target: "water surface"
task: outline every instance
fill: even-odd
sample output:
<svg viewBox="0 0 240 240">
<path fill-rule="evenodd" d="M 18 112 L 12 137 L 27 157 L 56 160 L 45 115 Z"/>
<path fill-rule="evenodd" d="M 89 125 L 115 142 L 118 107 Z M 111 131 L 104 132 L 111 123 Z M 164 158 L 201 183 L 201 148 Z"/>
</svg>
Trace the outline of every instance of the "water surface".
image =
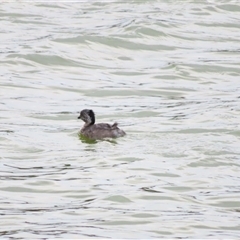
<svg viewBox="0 0 240 240">
<path fill-rule="evenodd" d="M 0 212 L 1 216 L 0 235 L 5 238 L 25 238 L 29 239 L 58 238 L 128 238 L 136 239 L 167 238 L 226 238 L 237 239 L 240 235 L 239 140 L 240 104 L 239 66 L 240 36 L 240 4 L 236 1 L 179 1 L 137 1 L 125 2 L 117 1 L 85 1 L 80 3 L 66 2 L 2 3 L 0 9 L 1 28 L 0 107 L 1 114 L 0 119 Z M 85 108 L 93 108 L 99 122 L 118 122 L 127 133 L 126 137 L 112 141 L 101 141 L 90 143 L 79 139 L 77 133 L 82 124 L 77 118 L 79 111 Z"/>
</svg>

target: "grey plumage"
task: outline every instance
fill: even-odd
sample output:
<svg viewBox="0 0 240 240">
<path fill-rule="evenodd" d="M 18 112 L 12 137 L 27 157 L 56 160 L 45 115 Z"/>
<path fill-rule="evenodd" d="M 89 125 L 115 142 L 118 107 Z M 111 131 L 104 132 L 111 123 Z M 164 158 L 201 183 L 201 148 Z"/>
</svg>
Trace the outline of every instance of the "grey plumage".
<svg viewBox="0 0 240 240">
<path fill-rule="evenodd" d="M 112 125 L 105 123 L 103 123 L 95 124 L 95 115 L 93 111 L 89 109 L 85 109 L 81 111 L 79 116 L 78 119 L 80 119 L 84 121 L 85 123 L 80 132 L 81 135 L 90 139 L 96 139 L 113 138 L 117 138 L 126 135 L 126 133 L 122 130 L 118 128 L 118 124 L 116 123 L 112 124 Z"/>
</svg>

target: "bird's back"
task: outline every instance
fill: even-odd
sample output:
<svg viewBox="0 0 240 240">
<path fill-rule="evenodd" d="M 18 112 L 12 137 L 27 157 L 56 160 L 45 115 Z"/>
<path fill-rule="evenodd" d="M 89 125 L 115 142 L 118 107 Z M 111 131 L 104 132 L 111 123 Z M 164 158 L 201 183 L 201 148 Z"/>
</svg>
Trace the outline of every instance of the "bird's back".
<svg viewBox="0 0 240 240">
<path fill-rule="evenodd" d="M 105 123 L 98 123 L 100 124 L 95 124 L 83 127 L 81 130 L 81 134 L 86 137 L 91 139 L 95 139 L 112 138 L 117 138 L 126 135 L 126 133 L 122 130 L 118 128 L 117 123 L 115 123 L 112 125 Z"/>
</svg>

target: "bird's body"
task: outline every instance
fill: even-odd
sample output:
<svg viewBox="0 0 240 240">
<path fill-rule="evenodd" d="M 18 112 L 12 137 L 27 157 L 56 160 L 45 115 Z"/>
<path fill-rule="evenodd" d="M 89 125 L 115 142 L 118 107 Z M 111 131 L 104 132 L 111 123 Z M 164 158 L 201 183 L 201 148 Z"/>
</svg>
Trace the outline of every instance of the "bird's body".
<svg viewBox="0 0 240 240">
<path fill-rule="evenodd" d="M 79 115 L 78 119 L 82 119 L 85 123 L 80 132 L 81 135 L 90 139 L 96 139 L 113 138 L 117 138 L 126 135 L 126 133 L 122 130 L 118 128 L 118 124 L 116 123 L 115 123 L 111 125 L 107 123 L 101 123 L 95 124 L 95 115 L 93 111 L 88 109 L 85 109 L 80 112 L 80 117 Z"/>
</svg>

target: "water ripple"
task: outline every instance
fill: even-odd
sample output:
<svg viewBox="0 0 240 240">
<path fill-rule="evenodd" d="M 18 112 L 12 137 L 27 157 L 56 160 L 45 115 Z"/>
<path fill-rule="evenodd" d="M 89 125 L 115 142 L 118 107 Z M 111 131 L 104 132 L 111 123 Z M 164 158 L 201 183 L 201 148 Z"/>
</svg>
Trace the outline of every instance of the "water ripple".
<svg viewBox="0 0 240 240">
<path fill-rule="evenodd" d="M 1 74 L 0 159 L 1 170 L 0 177 L 0 214 L 2 218 L 0 236 L 10 238 L 130 238 L 135 239 L 168 238 L 239 238 L 239 136 L 239 100 L 240 96 L 239 77 L 239 38 L 240 6 L 234 1 L 209 2 L 183 1 L 177 4 L 173 1 L 137 1 L 125 2 L 116 1 L 98 1 L 36 3 L 31 4 L 6 2 L 1 4 L 0 15 L 2 22 L 2 44 L 0 48 Z M 77 120 L 79 111 L 85 108 L 94 108 L 98 122 L 118 122 L 127 133 L 126 137 L 112 141 L 89 141 L 78 137 L 77 133 L 83 123 Z"/>
</svg>

